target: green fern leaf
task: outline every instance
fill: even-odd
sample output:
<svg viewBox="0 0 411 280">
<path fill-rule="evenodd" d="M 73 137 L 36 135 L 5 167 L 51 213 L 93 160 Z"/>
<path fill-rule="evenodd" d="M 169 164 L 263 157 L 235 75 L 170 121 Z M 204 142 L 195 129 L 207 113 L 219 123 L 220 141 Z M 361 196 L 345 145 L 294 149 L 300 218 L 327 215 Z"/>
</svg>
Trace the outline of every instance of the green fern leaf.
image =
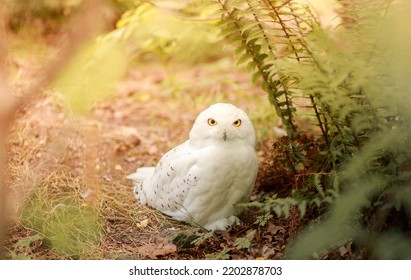
<svg viewBox="0 0 411 280">
<path fill-rule="evenodd" d="M 300 214 L 300 218 L 303 218 L 305 215 L 307 207 L 307 202 L 306 200 L 302 200 L 298 205 L 298 209 Z"/>
</svg>

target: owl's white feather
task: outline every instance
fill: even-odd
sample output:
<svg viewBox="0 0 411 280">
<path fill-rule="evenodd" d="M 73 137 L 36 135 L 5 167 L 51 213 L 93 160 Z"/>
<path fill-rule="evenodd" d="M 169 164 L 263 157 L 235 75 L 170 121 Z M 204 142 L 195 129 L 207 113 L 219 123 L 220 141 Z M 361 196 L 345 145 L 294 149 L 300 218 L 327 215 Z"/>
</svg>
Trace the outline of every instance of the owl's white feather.
<svg viewBox="0 0 411 280">
<path fill-rule="evenodd" d="M 192 221 L 210 230 L 225 230 L 234 224 L 238 222 L 234 206 L 238 202 L 248 200 L 256 178 L 258 166 L 255 150 L 255 133 L 251 122 L 245 112 L 233 105 L 225 103 L 219 103 L 211 106 L 199 114 L 190 132 L 188 140 L 169 151 L 161 158 L 156 167 L 148 167 L 140 168 L 134 173 L 127 177 L 135 181 L 135 194 L 141 204 L 146 204 L 177 220 Z"/>
</svg>

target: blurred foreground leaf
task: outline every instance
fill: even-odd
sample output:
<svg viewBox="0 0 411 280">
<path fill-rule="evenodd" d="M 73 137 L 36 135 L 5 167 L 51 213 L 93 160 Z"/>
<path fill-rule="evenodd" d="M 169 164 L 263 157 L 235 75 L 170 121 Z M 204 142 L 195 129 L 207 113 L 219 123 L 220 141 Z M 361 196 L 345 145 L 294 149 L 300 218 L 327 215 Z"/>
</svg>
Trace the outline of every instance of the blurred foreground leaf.
<svg viewBox="0 0 411 280">
<path fill-rule="evenodd" d="M 50 197 L 46 198 L 41 196 L 36 196 L 25 208 L 22 216 L 22 220 L 25 225 L 37 231 L 42 234 L 53 250 L 60 254 L 68 255 L 74 258 L 80 258 L 92 245 L 98 245 L 101 235 L 101 228 L 97 214 L 90 207 L 82 205 L 78 202 L 71 198 L 51 199 Z"/>
<path fill-rule="evenodd" d="M 100 38 L 94 44 L 85 46 L 74 58 L 63 71 L 60 77 L 56 82 L 56 87 L 60 93 L 65 105 L 76 114 L 86 114 L 96 102 L 102 101 L 112 93 L 115 86 L 120 79 L 124 74 L 127 66 L 125 53 L 123 49 L 123 45 L 119 42 Z"/>
</svg>

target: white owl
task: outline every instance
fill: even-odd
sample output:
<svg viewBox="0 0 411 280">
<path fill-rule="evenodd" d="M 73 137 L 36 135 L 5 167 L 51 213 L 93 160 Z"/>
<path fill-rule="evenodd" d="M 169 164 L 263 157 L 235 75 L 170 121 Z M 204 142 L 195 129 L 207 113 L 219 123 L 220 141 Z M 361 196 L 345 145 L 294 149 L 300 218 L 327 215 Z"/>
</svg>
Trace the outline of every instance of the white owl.
<svg viewBox="0 0 411 280">
<path fill-rule="evenodd" d="M 250 120 L 244 111 L 231 104 L 219 103 L 211 106 L 199 114 L 190 132 L 188 140 L 169 151 L 162 157 L 156 167 L 148 167 L 140 168 L 134 173 L 126 177 L 136 182 L 134 190 L 141 205 L 148 205 L 177 220 L 194 222 L 209 230 L 225 230 L 239 221 L 235 214 L 234 203 L 248 200 L 256 179 L 258 164 L 255 149 L 255 132 Z"/>
</svg>

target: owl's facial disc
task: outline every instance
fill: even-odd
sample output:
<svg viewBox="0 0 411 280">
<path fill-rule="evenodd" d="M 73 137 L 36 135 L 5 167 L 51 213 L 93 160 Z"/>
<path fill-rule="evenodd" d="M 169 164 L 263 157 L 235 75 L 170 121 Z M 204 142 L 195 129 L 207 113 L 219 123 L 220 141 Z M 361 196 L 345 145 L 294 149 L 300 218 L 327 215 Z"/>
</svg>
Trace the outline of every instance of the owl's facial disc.
<svg viewBox="0 0 411 280">
<path fill-rule="evenodd" d="M 233 105 L 225 103 L 218 103 L 211 106 L 199 114 L 190 133 L 190 142 L 194 144 L 192 145 L 205 146 L 210 144 L 215 145 L 217 141 L 225 143 L 240 142 L 254 146 L 255 144 L 255 133 L 251 122 L 245 112 Z"/>
</svg>

